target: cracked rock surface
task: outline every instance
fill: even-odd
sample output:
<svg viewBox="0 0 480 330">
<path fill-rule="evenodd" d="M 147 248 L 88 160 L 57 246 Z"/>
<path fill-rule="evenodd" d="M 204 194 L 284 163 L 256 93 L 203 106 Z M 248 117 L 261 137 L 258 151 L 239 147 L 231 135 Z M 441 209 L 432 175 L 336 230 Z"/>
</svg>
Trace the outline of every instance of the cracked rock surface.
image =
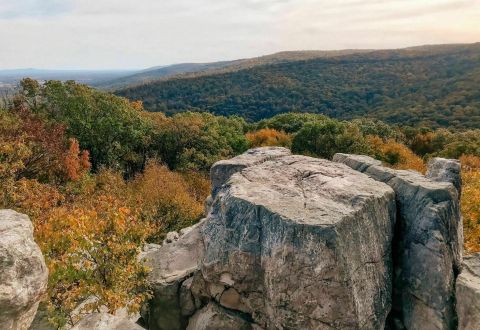
<svg viewBox="0 0 480 330">
<path fill-rule="evenodd" d="M 366 174 L 375 180 L 386 183 L 395 190 L 397 209 L 397 222 L 394 246 L 394 287 L 392 321 L 397 328 L 418 329 L 451 329 L 455 327 L 455 279 L 461 267 L 463 241 L 462 222 L 460 213 L 458 192 L 452 183 L 451 176 L 444 174 L 449 172 L 445 160 L 437 160 L 429 163 L 436 168 L 429 168 L 430 178 L 413 171 L 394 170 L 381 166 L 380 162 L 366 156 L 335 154 L 334 160 Z"/>
<path fill-rule="evenodd" d="M 234 288 L 240 295 L 231 299 L 250 315 L 255 323 L 266 329 L 351 329 L 382 328 L 391 306 L 391 245 L 395 215 L 394 193 L 391 188 L 343 165 L 324 160 L 301 156 L 283 156 L 244 168 L 231 176 L 218 191 L 203 229 L 205 248 L 205 255 L 201 269 L 203 276 L 208 283 L 222 284 L 222 278 L 228 277 L 230 284 L 224 287 Z"/>
</svg>

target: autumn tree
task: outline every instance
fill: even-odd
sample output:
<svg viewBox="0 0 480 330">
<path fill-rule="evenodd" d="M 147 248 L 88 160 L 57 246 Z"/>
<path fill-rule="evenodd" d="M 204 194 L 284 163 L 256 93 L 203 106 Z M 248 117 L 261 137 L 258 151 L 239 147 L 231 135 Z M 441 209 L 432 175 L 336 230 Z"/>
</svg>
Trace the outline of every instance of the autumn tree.
<svg viewBox="0 0 480 330">
<path fill-rule="evenodd" d="M 292 142 L 292 136 L 282 131 L 278 131 L 274 129 L 265 128 L 260 130 L 252 132 L 248 132 L 246 135 L 246 139 L 247 139 L 249 143 L 249 147 L 275 146 L 290 147 Z"/>
<path fill-rule="evenodd" d="M 424 173 L 426 169 L 424 161 L 420 157 L 416 155 L 406 146 L 391 139 L 385 141 L 381 138 L 377 136 L 368 136 L 366 140 L 372 150 L 373 156 L 390 166 L 397 169 L 413 169 L 419 172 Z"/>
</svg>

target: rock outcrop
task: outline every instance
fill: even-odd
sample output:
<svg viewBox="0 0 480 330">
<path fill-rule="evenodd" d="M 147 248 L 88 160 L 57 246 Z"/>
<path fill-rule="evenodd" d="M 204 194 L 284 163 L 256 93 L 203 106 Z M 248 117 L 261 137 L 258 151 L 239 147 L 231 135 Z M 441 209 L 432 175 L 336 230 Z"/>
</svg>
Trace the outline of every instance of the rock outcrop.
<svg viewBox="0 0 480 330">
<path fill-rule="evenodd" d="M 414 171 L 403 171 L 390 169 L 382 166 L 380 162 L 366 156 L 336 154 L 333 159 L 366 174 L 377 181 L 384 182 L 395 190 L 398 215 L 394 246 L 394 288 L 392 321 L 396 327 L 411 329 L 452 329 L 455 325 L 455 279 L 460 269 L 463 243 L 462 224 L 459 207 L 459 196 L 456 188 L 451 184 L 456 182 L 454 175 L 450 175 L 448 164 L 443 160 L 434 160 L 431 164 L 434 168 L 429 169 L 429 178 Z"/>
<path fill-rule="evenodd" d="M 44 259 L 38 246 L 34 241 L 32 224 L 27 216 L 11 210 L 0 210 L 0 321 L 1 329 L 10 330 L 19 330 L 28 329 L 34 318 L 40 301 L 46 290 L 48 273 Z"/>
<path fill-rule="evenodd" d="M 73 327 L 72 330 L 145 330 L 142 327 L 125 318 L 119 317 L 106 313 L 93 313 L 84 318 Z"/>
<path fill-rule="evenodd" d="M 303 156 L 291 156 L 289 150 L 282 148 L 259 148 L 230 160 L 217 163 L 212 169 L 212 197 L 207 218 L 183 235 L 169 235 L 171 243 L 153 247 L 143 255 L 154 268 L 151 277 L 155 294 L 144 317 L 151 329 L 327 329 L 349 329 L 382 328 L 391 308 L 392 285 L 392 240 L 395 222 L 395 195 L 390 187 L 344 165 Z"/>
<path fill-rule="evenodd" d="M 480 329 L 480 253 L 469 255 L 464 257 L 462 271 L 457 280 L 456 287 L 456 303 L 458 318 L 458 330 L 476 330 Z"/>
<path fill-rule="evenodd" d="M 461 329 L 478 329 L 478 319 L 470 314 L 478 312 L 478 276 L 475 264 L 467 259 L 457 284 L 456 278 L 461 269 L 463 239 L 459 203 L 461 184 L 458 162 L 441 159 L 432 160 L 427 177 L 413 171 L 399 171 L 387 168 L 370 157 L 339 154 L 331 161 L 291 155 L 287 148 L 256 148 L 238 157 L 216 163 L 211 169 L 212 193 L 207 203 L 207 217 L 198 224 L 179 233 L 170 233 L 163 245 L 153 246 L 143 255 L 154 269 L 151 276 L 155 294 L 142 315 L 150 329 L 188 330 L 226 329 L 456 329 L 457 317 Z"/>
</svg>

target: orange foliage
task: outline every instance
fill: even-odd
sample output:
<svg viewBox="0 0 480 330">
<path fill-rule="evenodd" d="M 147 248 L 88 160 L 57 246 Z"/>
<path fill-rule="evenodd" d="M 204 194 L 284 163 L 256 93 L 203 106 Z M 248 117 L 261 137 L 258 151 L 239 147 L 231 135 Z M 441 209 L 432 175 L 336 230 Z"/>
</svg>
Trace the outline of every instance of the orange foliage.
<svg viewBox="0 0 480 330">
<path fill-rule="evenodd" d="M 140 100 L 136 100 L 138 101 L 130 101 L 130 106 L 134 109 L 138 111 L 143 111 L 144 109 L 143 102 Z"/>
<path fill-rule="evenodd" d="M 284 132 L 269 128 L 265 128 L 254 132 L 250 132 L 246 134 L 246 138 L 248 141 L 250 147 L 273 146 L 277 146 L 290 147 L 292 143 L 292 139 L 291 135 Z"/>
<path fill-rule="evenodd" d="M 80 148 L 78 140 L 74 138 L 69 138 L 69 147 L 65 154 L 64 159 L 65 174 L 68 180 L 76 181 L 79 180 L 82 175 L 89 171 L 91 165 L 89 161 L 89 155 L 87 151 L 80 152 Z"/>
<path fill-rule="evenodd" d="M 377 136 L 367 136 L 367 142 L 371 147 L 376 158 L 381 160 L 396 169 L 412 169 L 424 174 L 426 170 L 425 162 L 420 157 L 416 155 L 406 146 L 391 139 L 385 141 L 381 138 Z"/>
<path fill-rule="evenodd" d="M 469 252 L 480 252 L 480 157 L 469 155 L 462 155 L 460 159 L 462 166 L 462 179 L 463 183 L 461 201 L 461 206 L 464 222 L 465 249 Z"/>
<path fill-rule="evenodd" d="M 36 180 L 23 178 L 18 181 L 15 184 L 10 195 L 9 205 L 8 206 L 27 214 L 34 219 L 42 219 L 42 216 L 55 207 L 59 205 L 64 201 L 65 197 L 57 188 L 51 185 L 40 183 Z"/>
</svg>

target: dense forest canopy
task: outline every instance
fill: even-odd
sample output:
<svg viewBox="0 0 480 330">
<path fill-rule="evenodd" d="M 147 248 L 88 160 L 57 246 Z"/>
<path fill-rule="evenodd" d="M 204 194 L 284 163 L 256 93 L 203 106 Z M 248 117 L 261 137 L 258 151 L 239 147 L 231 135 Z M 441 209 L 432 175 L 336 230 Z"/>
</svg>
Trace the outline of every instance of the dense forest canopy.
<svg viewBox="0 0 480 330">
<path fill-rule="evenodd" d="M 258 66 L 240 71 L 190 78 L 154 82 L 121 90 L 116 93 L 134 100 L 141 100 L 149 111 L 171 114 L 186 111 L 210 112 L 219 115 L 238 115 L 251 122 L 288 112 L 304 112 L 324 114 L 337 119 L 350 119 L 366 117 L 379 119 L 389 123 L 436 128 L 447 127 L 458 129 L 480 128 L 480 44 L 407 48 L 402 50 L 387 50 Z"/>
</svg>

